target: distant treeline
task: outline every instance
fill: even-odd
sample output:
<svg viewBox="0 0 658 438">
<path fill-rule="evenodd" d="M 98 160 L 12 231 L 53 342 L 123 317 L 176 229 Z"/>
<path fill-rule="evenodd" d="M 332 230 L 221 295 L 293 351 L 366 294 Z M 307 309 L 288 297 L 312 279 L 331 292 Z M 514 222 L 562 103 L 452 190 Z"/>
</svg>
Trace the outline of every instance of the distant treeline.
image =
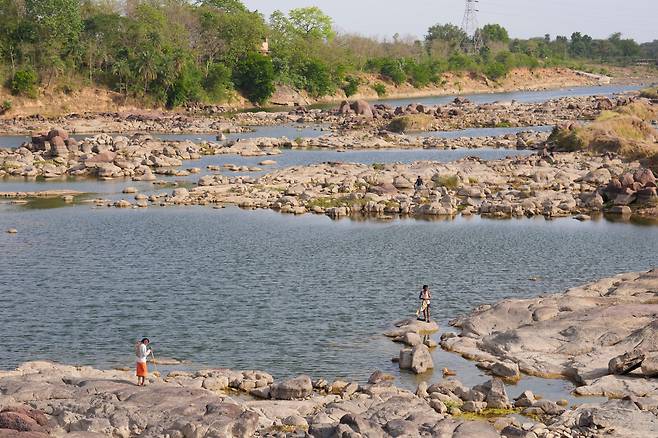
<svg viewBox="0 0 658 438">
<path fill-rule="evenodd" d="M 99 84 L 144 101 L 173 107 L 190 102 L 226 102 L 238 92 L 255 103 L 263 103 L 273 94 L 275 84 L 286 84 L 306 91 L 313 97 L 330 95 L 342 88 L 348 96 L 357 91 L 367 72 L 381 81 L 398 84 L 409 83 L 417 87 L 441 83 L 441 74 L 448 71 L 466 71 L 480 73 L 495 81 L 503 77 L 513 68 L 565 65 L 576 65 L 585 61 L 606 62 L 630 62 L 639 58 L 657 58 L 658 41 L 641 45 L 616 33 L 606 40 L 597 40 L 577 32 L 570 36 L 544 37 L 525 40 L 510 38 L 506 29 L 494 23 L 480 28 L 478 35 L 483 44 L 478 51 L 472 50 L 473 44 L 460 28 L 449 24 L 432 26 L 422 41 L 395 36 L 389 42 L 352 34 L 336 34 L 331 19 L 316 7 L 293 9 L 287 14 L 276 11 L 267 20 L 262 14 L 248 10 L 240 0 L 202 0 L 192 3 L 180 0 L 0 0 L 0 79 L 13 94 L 35 96 L 40 86 L 56 87 L 65 92 L 84 85 Z M 369 83 L 379 93 L 385 93 L 384 83 Z"/>
</svg>

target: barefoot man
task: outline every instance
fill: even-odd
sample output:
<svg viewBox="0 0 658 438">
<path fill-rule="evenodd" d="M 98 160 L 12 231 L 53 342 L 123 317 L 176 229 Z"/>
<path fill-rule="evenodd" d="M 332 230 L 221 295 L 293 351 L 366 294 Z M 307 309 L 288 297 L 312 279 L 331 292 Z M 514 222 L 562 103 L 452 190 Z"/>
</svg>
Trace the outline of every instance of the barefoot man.
<svg viewBox="0 0 658 438">
<path fill-rule="evenodd" d="M 150 342 L 149 338 L 143 338 L 136 346 L 136 357 L 137 355 L 136 368 L 137 382 L 138 386 L 144 386 L 145 382 L 145 378 L 148 376 L 147 359 L 148 355 L 152 354 L 152 350 L 147 348 Z"/>
</svg>

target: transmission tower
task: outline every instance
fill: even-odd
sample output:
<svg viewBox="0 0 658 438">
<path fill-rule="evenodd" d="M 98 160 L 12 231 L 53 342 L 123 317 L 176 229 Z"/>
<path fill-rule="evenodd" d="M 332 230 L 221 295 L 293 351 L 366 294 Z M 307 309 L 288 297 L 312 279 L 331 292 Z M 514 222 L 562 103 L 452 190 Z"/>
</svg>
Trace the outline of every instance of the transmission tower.
<svg viewBox="0 0 658 438">
<path fill-rule="evenodd" d="M 463 44 L 465 49 L 470 52 L 478 52 L 482 46 L 482 39 L 479 30 L 479 26 L 477 18 L 477 14 L 479 11 L 479 0 L 465 0 L 465 10 L 462 25 L 462 29 L 467 37 Z"/>
</svg>

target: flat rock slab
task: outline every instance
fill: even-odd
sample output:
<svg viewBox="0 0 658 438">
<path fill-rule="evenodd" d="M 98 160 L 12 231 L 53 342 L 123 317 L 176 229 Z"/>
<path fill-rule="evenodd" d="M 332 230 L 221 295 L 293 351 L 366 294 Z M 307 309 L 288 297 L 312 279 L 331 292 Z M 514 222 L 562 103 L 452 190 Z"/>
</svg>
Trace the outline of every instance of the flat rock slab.
<svg viewBox="0 0 658 438">
<path fill-rule="evenodd" d="M 504 361 L 517 363 L 522 373 L 551 378 L 567 378 L 584 387 L 578 393 L 593 395 L 614 394 L 621 395 L 632 394 L 640 396 L 658 394 L 658 380 L 644 378 L 638 369 L 645 355 L 658 351 L 658 270 L 622 274 L 570 289 L 564 292 L 531 299 L 515 299 L 505 300 L 490 306 L 483 306 L 470 314 L 451 321 L 451 325 L 461 329 L 460 336 L 442 340 L 443 348 L 480 361 Z M 629 378 L 607 375 L 612 372 L 619 374 L 629 374 Z"/>
</svg>

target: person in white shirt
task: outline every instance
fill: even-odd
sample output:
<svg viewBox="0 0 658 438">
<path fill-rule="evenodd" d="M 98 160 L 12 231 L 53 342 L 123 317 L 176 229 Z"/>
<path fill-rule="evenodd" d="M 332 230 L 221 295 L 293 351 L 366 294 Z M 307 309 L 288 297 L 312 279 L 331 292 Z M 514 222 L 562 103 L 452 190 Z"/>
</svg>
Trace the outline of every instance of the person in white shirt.
<svg viewBox="0 0 658 438">
<path fill-rule="evenodd" d="M 150 342 L 149 338 L 144 338 L 139 342 L 137 343 L 135 351 L 137 359 L 136 364 L 137 371 L 136 372 L 137 378 L 137 382 L 138 386 L 144 386 L 145 382 L 145 379 L 148 375 L 147 359 L 149 355 L 152 355 L 152 350 L 147 348 Z"/>
</svg>

